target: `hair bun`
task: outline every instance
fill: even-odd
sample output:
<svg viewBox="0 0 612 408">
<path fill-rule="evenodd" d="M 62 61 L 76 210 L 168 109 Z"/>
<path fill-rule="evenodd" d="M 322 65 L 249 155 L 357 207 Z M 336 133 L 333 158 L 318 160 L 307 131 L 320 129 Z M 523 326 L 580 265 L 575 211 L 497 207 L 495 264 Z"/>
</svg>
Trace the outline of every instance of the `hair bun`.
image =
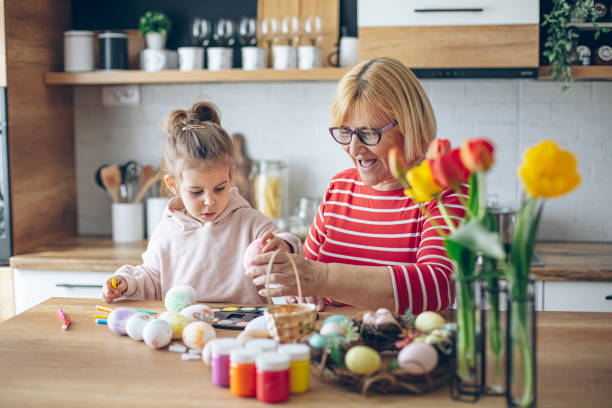
<svg viewBox="0 0 612 408">
<path fill-rule="evenodd" d="M 209 102 L 201 102 L 196 104 L 191 107 L 190 112 L 189 119 L 191 120 L 192 117 L 197 117 L 196 121 L 197 120 L 204 122 L 211 122 L 220 125 L 220 116 L 217 109 L 215 105 Z"/>
</svg>

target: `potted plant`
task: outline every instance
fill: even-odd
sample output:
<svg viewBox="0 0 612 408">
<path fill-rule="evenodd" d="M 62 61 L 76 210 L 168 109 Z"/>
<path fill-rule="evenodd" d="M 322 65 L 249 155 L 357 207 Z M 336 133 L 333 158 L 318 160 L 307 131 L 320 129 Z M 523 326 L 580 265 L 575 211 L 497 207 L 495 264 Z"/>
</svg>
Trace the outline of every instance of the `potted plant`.
<svg viewBox="0 0 612 408">
<path fill-rule="evenodd" d="M 139 32 L 146 38 L 147 48 L 158 49 L 163 49 L 166 43 L 167 35 L 170 31 L 172 25 L 170 20 L 165 13 L 157 11 L 148 11 L 140 18 L 139 25 Z"/>
</svg>

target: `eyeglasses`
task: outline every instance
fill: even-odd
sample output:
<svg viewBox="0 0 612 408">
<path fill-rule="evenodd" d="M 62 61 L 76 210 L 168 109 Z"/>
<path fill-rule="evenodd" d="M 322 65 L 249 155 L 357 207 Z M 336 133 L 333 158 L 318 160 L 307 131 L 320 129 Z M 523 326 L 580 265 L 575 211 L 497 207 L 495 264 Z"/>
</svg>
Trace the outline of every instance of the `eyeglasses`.
<svg viewBox="0 0 612 408">
<path fill-rule="evenodd" d="M 351 143 L 353 134 L 357 135 L 358 139 L 364 144 L 370 146 L 377 145 L 380 141 L 383 133 L 397 125 L 398 123 L 395 119 L 381 129 L 365 127 L 360 127 L 354 130 L 344 126 L 340 127 L 330 127 L 329 131 L 335 141 L 343 145 L 347 145 Z"/>
</svg>

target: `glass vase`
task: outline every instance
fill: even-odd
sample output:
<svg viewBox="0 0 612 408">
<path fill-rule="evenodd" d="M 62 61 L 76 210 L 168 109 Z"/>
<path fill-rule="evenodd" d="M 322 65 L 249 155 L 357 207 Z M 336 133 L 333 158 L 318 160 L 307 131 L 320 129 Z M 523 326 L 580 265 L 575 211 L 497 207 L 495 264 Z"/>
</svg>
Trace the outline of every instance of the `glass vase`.
<svg viewBox="0 0 612 408">
<path fill-rule="evenodd" d="M 457 325 L 454 352 L 454 371 L 451 383 L 451 397 L 456 400 L 477 401 L 482 391 L 482 339 L 484 328 L 480 304 L 479 285 L 477 280 L 464 280 L 456 279 L 456 321 Z"/>
<path fill-rule="evenodd" d="M 483 346 L 484 352 L 483 373 L 482 377 L 483 381 L 482 388 L 484 395 L 495 396 L 506 396 L 506 350 L 505 346 L 506 322 L 507 318 L 506 307 L 506 289 L 503 281 L 501 282 L 496 278 L 491 278 L 483 281 L 481 285 L 481 301 L 483 305 L 482 311 L 485 328 L 486 338 Z"/>
<path fill-rule="evenodd" d="M 536 392 L 537 388 L 536 377 L 536 324 L 535 301 L 535 284 L 533 280 L 525 282 L 514 282 L 509 287 L 506 343 L 507 341 L 507 356 L 506 363 L 507 377 L 506 382 L 508 407 L 534 407 L 536 403 Z"/>
</svg>

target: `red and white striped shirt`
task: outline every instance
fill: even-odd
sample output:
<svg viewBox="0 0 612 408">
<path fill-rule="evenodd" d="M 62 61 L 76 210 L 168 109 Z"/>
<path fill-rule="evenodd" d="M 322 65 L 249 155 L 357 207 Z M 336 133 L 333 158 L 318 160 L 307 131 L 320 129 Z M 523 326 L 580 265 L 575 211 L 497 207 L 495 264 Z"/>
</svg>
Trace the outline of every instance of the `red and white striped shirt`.
<svg viewBox="0 0 612 408">
<path fill-rule="evenodd" d="M 436 230 L 436 224 L 448 231 L 434 199 L 425 205 L 429 218 L 427 218 L 413 199 L 404 195 L 403 190 L 379 191 L 363 183 L 357 170 L 353 168 L 341 172 L 334 176 L 317 213 L 304 246 L 307 258 L 327 263 L 338 263 L 377 266 L 385 265 L 389 269 L 393 286 L 396 312 L 403 313 L 409 308 L 415 315 L 423 311 L 444 309 L 454 302 L 454 289 L 451 279 L 453 268 L 443 245 L 443 239 Z M 465 207 L 461 204 L 457 191 L 446 190 L 440 196 L 453 222 L 458 223 L 465 213 Z M 467 198 L 462 192 L 462 197 Z"/>
</svg>

